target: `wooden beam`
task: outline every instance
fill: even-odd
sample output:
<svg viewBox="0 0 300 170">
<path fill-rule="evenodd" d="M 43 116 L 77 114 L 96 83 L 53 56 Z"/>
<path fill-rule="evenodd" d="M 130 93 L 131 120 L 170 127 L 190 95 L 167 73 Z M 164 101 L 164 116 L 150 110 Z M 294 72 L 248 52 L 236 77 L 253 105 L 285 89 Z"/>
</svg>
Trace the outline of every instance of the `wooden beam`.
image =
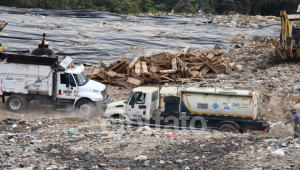
<svg viewBox="0 0 300 170">
<path fill-rule="evenodd" d="M 119 67 L 126 63 L 126 61 L 122 61 L 120 62 L 112 67 L 113 68 L 109 68 L 112 70 L 119 69 Z"/>
<path fill-rule="evenodd" d="M 178 71 L 174 70 L 160 70 L 159 72 L 162 74 L 167 74 L 176 73 Z"/>
<path fill-rule="evenodd" d="M 217 66 L 216 68 L 215 64 L 214 66 L 210 60 L 208 60 L 205 62 L 205 66 L 209 67 L 210 69 L 216 73 L 218 73 L 219 70 Z"/>
<path fill-rule="evenodd" d="M 127 81 L 129 83 L 133 84 L 137 86 L 140 86 L 141 85 L 141 81 L 140 80 L 129 77 Z"/>
<path fill-rule="evenodd" d="M 100 60 L 98 61 L 102 68 L 106 71 L 108 71 L 108 67 Z"/>
<path fill-rule="evenodd" d="M 172 70 L 177 70 L 177 59 L 175 58 L 171 60 L 172 66 Z"/>
<path fill-rule="evenodd" d="M 119 67 L 120 68 L 115 71 L 118 73 L 119 73 L 124 70 L 125 67 L 126 69 L 127 64 L 125 62 L 123 65 Z"/>
<path fill-rule="evenodd" d="M 141 63 L 139 60 L 137 63 L 136 61 L 135 68 L 135 72 L 139 77 L 141 73 Z"/>
<path fill-rule="evenodd" d="M 95 70 L 97 68 L 94 66 L 93 65 L 91 72 L 90 72 L 92 75 Z"/>
<path fill-rule="evenodd" d="M 131 73 L 131 77 L 132 77 L 141 81 L 141 84 L 144 84 L 144 79 L 138 75 L 135 71 L 132 71 Z"/>
<path fill-rule="evenodd" d="M 149 57 L 153 60 L 158 59 L 165 56 L 167 54 L 165 52 L 161 52 L 163 53 L 156 54 Z"/>
<path fill-rule="evenodd" d="M 121 61 L 125 61 L 126 62 L 127 61 L 127 57 L 125 56 L 121 56 Z"/>
<path fill-rule="evenodd" d="M 118 74 L 115 72 L 111 70 L 110 70 L 107 72 L 104 73 L 110 77 L 112 77 L 112 78 L 117 76 Z"/>
<path fill-rule="evenodd" d="M 175 81 L 173 79 L 163 76 L 162 78 L 172 81 Z"/>
<path fill-rule="evenodd" d="M 198 78 L 202 77 L 204 75 L 210 70 L 209 67 L 205 66 L 199 73 L 197 77 Z"/>
<path fill-rule="evenodd" d="M 135 65 L 137 61 L 138 62 L 140 60 L 141 56 L 139 55 L 138 55 L 130 62 L 129 66 L 130 70 L 131 68 L 132 70 Z"/>
<path fill-rule="evenodd" d="M 109 70 L 111 68 L 120 62 L 119 60 L 112 62 L 108 67 Z"/>
<path fill-rule="evenodd" d="M 147 73 L 148 71 L 147 65 L 146 62 L 141 62 L 142 71 L 143 73 Z"/>
</svg>

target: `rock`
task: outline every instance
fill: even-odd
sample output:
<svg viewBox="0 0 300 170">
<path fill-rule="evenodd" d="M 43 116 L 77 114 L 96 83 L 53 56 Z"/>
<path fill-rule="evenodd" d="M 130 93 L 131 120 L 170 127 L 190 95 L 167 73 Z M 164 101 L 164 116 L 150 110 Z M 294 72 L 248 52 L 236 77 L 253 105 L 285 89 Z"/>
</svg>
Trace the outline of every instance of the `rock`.
<svg viewBox="0 0 300 170">
<path fill-rule="evenodd" d="M 300 110 L 300 103 L 298 103 L 294 105 L 294 107 L 296 110 Z M 298 101 L 300 99 L 299 97 Z"/>
<path fill-rule="evenodd" d="M 164 164 L 165 162 L 162 160 L 159 161 L 160 164 Z"/>
<path fill-rule="evenodd" d="M 178 163 L 182 163 L 184 161 L 179 159 L 174 162 Z"/>
<path fill-rule="evenodd" d="M 106 164 L 102 163 L 100 163 L 99 166 L 102 167 L 106 167 Z"/>
<path fill-rule="evenodd" d="M 133 158 L 137 161 L 143 161 L 147 160 L 147 156 L 143 155 L 138 156 L 140 157 Z"/>
</svg>

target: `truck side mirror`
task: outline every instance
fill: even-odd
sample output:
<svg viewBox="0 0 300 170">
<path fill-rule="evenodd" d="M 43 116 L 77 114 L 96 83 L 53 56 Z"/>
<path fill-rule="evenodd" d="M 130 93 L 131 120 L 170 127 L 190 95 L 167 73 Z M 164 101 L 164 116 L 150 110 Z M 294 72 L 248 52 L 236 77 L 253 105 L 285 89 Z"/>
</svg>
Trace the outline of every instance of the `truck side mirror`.
<svg viewBox="0 0 300 170">
<path fill-rule="evenodd" d="M 132 102 L 131 107 L 134 108 L 134 103 L 133 104 Z"/>
<path fill-rule="evenodd" d="M 65 74 L 66 87 L 69 87 L 70 85 L 70 74 L 69 73 L 65 73 Z"/>
</svg>

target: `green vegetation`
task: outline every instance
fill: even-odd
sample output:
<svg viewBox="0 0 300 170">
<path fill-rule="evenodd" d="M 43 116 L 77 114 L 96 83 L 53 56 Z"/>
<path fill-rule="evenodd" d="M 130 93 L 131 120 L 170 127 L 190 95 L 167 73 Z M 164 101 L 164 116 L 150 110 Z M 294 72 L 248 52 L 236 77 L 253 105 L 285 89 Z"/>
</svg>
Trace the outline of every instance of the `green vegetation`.
<svg viewBox="0 0 300 170">
<path fill-rule="evenodd" d="M 7 6 L 12 6 L 22 8 L 36 8 L 49 9 L 72 10 L 76 10 L 85 9 L 99 11 L 105 11 L 114 13 L 127 14 L 133 14 L 144 13 L 153 12 L 151 13 L 160 12 L 171 12 L 173 9 L 175 13 L 195 13 L 199 10 L 203 10 L 205 13 L 222 14 L 228 14 L 232 11 L 243 14 L 258 15 L 279 15 L 279 10 L 287 10 L 288 14 L 296 13 L 296 10 L 300 2 L 297 0 L 1 0 L 0 5 Z"/>
</svg>

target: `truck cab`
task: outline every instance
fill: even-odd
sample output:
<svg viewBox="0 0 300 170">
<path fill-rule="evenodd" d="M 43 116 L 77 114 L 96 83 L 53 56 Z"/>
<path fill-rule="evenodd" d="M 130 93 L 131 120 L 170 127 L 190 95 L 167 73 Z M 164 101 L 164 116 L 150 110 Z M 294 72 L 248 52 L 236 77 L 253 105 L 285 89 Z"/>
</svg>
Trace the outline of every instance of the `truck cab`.
<svg viewBox="0 0 300 170">
<path fill-rule="evenodd" d="M 107 90 L 106 86 L 100 83 L 93 80 L 87 79 L 84 73 L 84 66 L 74 61 L 70 58 L 65 58 L 69 60 L 69 66 L 64 68 L 57 71 L 57 81 L 56 96 L 61 106 L 64 107 L 63 105 L 66 103 L 70 103 L 74 109 L 76 109 L 83 114 L 92 111 L 96 108 L 93 108 L 88 104 L 92 101 L 97 108 L 104 108 L 107 104 L 110 96 L 107 94 Z"/>
<path fill-rule="evenodd" d="M 0 96 L 2 96 L 2 102 L 6 103 L 7 109 L 13 112 L 22 112 L 33 99 L 33 105 L 40 106 L 41 104 L 50 105 L 56 105 L 57 110 L 76 110 L 81 115 L 90 116 L 106 107 L 110 98 L 107 92 L 106 86 L 98 82 L 87 79 L 84 73 L 85 66 L 75 61 L 70 57 L 66 57 L 59 62 L 57 57 L 44 57 L 28 55 L 4 53 L 0 53 L 5 60 L 4 62 L 0 62 L 0 77 L 1 81 L 0 86 Z M 6 101 L 6 95 L 8 98 Z"/>
<path fill-rule="evenodd" d="M 155 116 L 155 112 L 159 107 L 159 88 L 155 87 L 138 87 L 133 90 L 129 96 L 127 100 L 123 101 L 116 102 L 108 104 L 106 110 L 104 114 L 104 117 L 110 118 L 110 117 L 114 118 L 118 118 L 130 120 L 149 120 Z"/>
</svg>

